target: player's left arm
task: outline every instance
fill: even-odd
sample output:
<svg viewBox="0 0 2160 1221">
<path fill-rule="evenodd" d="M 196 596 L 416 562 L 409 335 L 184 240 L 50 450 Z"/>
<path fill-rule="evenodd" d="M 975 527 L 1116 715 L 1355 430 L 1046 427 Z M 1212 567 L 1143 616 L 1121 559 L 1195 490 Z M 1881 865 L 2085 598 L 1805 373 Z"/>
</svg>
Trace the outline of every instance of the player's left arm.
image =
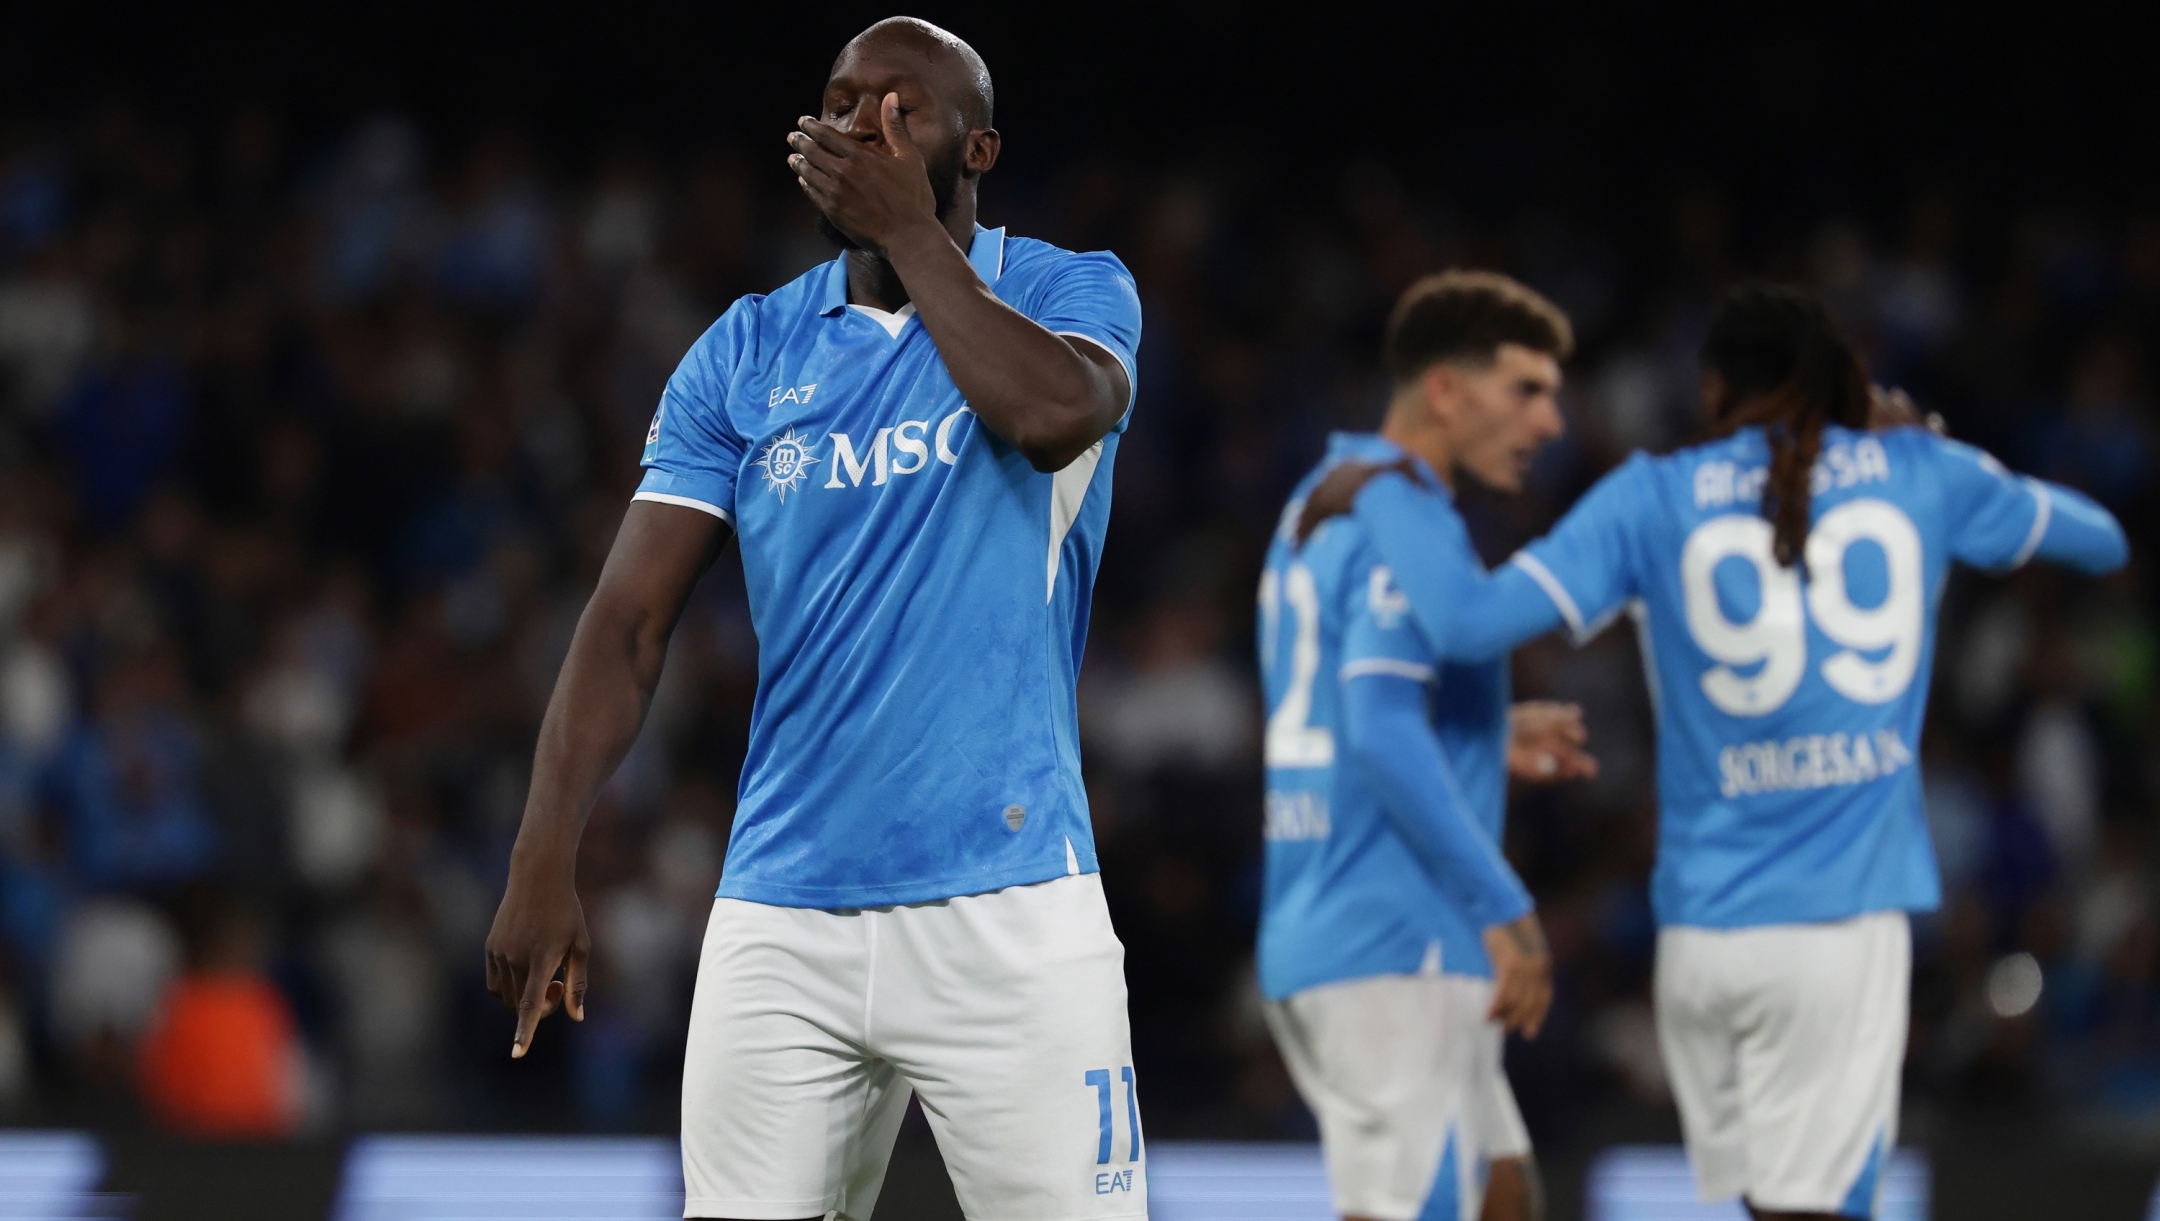
<svg viewBox="0 0 2160 1221">
<path fill-rule="evenodd" d="M 897 272 L 959 390 L 984 426 L 1020 451 L 1039 472 L 1062 470 L 1118 425 L 1131 401 L 1131 377 L 1119 356 L 1097 342 L 1057 334 L 997 298 L 938 219 L 925 165 L 893 93 L 883 101 L 884 147 L 853 140 L 814 118 L 802 120 L 791 160 L 805 191 L 846 234 L 883 256 Z M 976 171 L 987 169 L 996 145 L 969 147 L 969 158 L 988 158 Z"/>
<path fill-rule="evenodd" d="M 2066 486 L 2036 479 L 2031 481 L 2034 496 L 2046 501 L 2047 519 L 2032 550 L 2032 557 L 2063 565 L 2085 573 L 2097 575 L 2115 571 L 2127 563 L 2129 552 L 2126 535 L 2114 515 L 2084 494 Z"/>
<path fill-rule="evenodd" d="M 2121 568 L 2128 560 L 2127 538 L 2113 514 L 2082 493 L 2062 485 L 2012 473 L 1983 451 L 1955 441 L 1937 440 L 1952 538 L 1952 554 L 1968 564 L 1991 569 L 2016 568 L 2036 558 L 2097 576 Z"/>
</svg>

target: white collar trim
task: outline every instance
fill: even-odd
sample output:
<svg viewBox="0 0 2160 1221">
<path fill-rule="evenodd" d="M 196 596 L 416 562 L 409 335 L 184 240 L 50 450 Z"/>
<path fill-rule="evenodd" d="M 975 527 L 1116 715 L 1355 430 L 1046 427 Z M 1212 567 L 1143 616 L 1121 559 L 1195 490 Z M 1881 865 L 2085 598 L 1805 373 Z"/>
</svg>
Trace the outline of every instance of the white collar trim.
<svg viewBox="0 0 2160 1221">
<path fill-rule="evenodd" d="M 851 303 L 848 308 L 859 312 L 875 321 L 886 330 L 889 336 L 896 339 L 910 318 L 915 315 L 916 309 L 914 302 L 909 302 L 896 312 L 888 312 L 872 306 Z"/>
</svg>

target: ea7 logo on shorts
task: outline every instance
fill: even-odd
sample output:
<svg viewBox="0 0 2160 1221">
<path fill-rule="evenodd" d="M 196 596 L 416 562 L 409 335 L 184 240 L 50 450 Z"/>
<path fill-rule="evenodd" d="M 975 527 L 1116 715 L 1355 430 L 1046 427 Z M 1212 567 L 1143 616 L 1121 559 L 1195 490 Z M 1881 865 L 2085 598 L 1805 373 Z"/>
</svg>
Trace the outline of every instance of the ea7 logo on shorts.
<svg viewBox="0 0 2160 1221">
<path fill-rule="evenodd" d="M 1101 1172 L 1096 1174 L 1094 1182 L 1095 1195 L 1108 1195 L 1123 1192 L 1129 1193 L 1134 1190 L 1134 1171 L 1128 1169 L 1120 1172 Z"/>
</svg>

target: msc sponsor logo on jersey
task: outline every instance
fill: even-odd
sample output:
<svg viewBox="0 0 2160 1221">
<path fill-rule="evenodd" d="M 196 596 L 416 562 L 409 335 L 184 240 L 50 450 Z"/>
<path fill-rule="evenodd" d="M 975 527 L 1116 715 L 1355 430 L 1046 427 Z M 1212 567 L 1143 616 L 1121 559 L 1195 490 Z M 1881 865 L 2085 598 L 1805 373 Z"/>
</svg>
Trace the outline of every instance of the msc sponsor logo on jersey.
<svg viewBox="0 0 2160 1221">
<path fill-rule="evenodd" d="M 1820 789 L 1865 783 L 1897 772 L 1911 765 L 1913 756 L 1895 729 L 1884 728 L 1870 733 L 1809 734 L 1791 738 L 1726 746 L 1720 753 L 1721 793 L 1725 798 L 1774 792 Z"/>
<path fill-rule="evenodd" d="M 866 481 L 873 487 L 884 486 L 896 478 L 919 474 L 934 461 L 950 466 L 958 463 L 956 444 L 964 444 L 966 437 L 955 438 L 956 425 L 972 411 L 965 406 L 934 423 L 928 420 L 908 420 L 878 430 L 865 440 L 846 432 L 831 432 L 822 440 L 790 430 L 770 440 L 752 464 L 763 468 L 768 487 L 784 504 L 788 493 L 801 487 L 811 465 L 828 462 L 827 478 L 817 486 L 829 489 L 860 488 Z M 821 459 L 816 452 L 829 441 L 830 459 Z"/>
<path fill-rule="evenodd" d="M 807 468 L 820 460 L 811 453 L 815 445 L 809 438 L 799 435 L 791 428 L 785 433 L 770 440 L 752 464 L 763 468 L 768 487 L 784 503 L 789 492 L 797 489 L 807 473 Z"/>
<path fill-rule="evenodd" d="M 1861 438 L 1855 442 L 1831 444 L 1824 451 L 1811 471 L 1811 492 L 1817 495 L 1870 482 L 1889 482 L 1890 475 L 1886 452 L 1877 438 Z M 1722 508 L 1738 503 L 1760 503 L 1768 468 L 1759 466 L 1744 469 L 1732 461 L 1710 461 L 1696 468 L 1694 479 L 1694 501 L 1699 510 Z"/>
</svg>

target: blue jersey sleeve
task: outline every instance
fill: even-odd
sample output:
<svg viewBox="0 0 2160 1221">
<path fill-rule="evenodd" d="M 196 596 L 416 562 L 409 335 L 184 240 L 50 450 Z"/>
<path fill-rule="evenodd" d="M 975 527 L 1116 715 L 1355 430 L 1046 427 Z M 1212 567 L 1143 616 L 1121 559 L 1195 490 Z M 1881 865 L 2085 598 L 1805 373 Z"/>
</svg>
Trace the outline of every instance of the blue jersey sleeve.
<svg viewBox="0 0 2160 1221">
<path fill-rule="evenodd" d="M 1639 514 L 1653 503 L 1650 459 L 1639 452 L 1599 480 L 1547 535 L 1524 548 L 1508 562 L 1548 598 L 1559 616 L 1579 642 L 1590 637 L 1636 593 L 1635 543 Z"/>
<path fill-rule="evenodd" d="M 2127 544 L 2118 521 L 2108 511 L 2075 490 L 2014 474 L 1986 452 L 1956 441 L 1938 440 L 1935 445 L 1951 536 L 1951 553 L 1960 561 L 1986 569 L 2013 569 L 2036 557 L 2095 573 L 2118 569 L 2127 559 Z"/>
<path fill-rule="evenodd" d="M 737 301 L 687 352 L 667 384 L 648 432 L 641 462 L 645 472 L 634 499 L 676 504 L 706 512 L 734 524 L 735 488 L 747 446 L 725 412 L 725 396 L 738 364 L 750 347 L 758 298 L 747 297 Z"/>
<path fill-rule="evenodd" d="M 1555 603 L 1522 569 L 1509 567 L 1489 575 L 1470 566 L 1446 560 L 1446 549 L 1434 546 L 1443 531 L 1458 529 L 1439 500 L 1417 490 L 1406 476 L 1391 471 L 1373 478 L 1359 493 L 1353 511 L 1408 601 L 1411 617 L 1433 653 L 1453 661 L 1480 662 L 1500 658 L 1520 644 L 1560 625 L 1563 619 Z"/>
<path fill-rule="evenodd" d="M 1344 746 L 1351 760 L 1371 784 L 1389 818 L 1435 883 L 1459 900 L 1478 927 L 1512 921 L 1531 909 L 1530 897 L 1492 839 L 1478 823 L 1447 762 L 1431 724 L 1424 685 L 1435 674 L 1433 654 L 1410 619 L 1408 601 L 1394 585 L 1388 565 L 1372 562 L 1352 567 L 1363 576 L 1349 592 L 1341 671 Z"/>
<path fill-rule="evenodd" d="M 1027 311 L 1029 317 L 1052 332 L 1089 341 L 1109 351 L 1123 365 L 1128 382 L 1128 408 L 1116 428 L 1125 428 L 1137 390 L 1136 362 L 1141 333 L 1141 307 L 1134 281 L 1119 259 L 1105 251 L 1070 255 L 1060 260 L 1037 291 Z"/>
<path fill-rule="evenodd" d="M 1399 587 L 1393 568 L 1379 561 L 1372 548 L 1360 548 L 1360 556 L 1349 568 L 1345 596 L 1347 601 L 1339 677 L 1343 682 L 1367 674 L 1387 674 L 1421 683 L 1429 680 L 1436 674 L 1435 655 L 1411 617 L 1411 603 Z"/>
</svg>

